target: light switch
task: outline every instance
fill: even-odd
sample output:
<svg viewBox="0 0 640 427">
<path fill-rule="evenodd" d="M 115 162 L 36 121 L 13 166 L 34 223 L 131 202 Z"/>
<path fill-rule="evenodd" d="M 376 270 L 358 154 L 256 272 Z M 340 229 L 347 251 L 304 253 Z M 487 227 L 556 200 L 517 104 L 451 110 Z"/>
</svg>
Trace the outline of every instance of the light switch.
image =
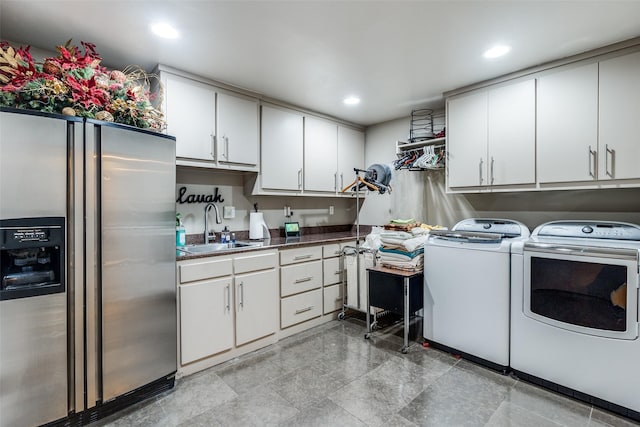
<svg viewBox="0 0 640 427">
<path fill-rule="evenodd" d="M 226 219 L 231 219 L 235 218 L 235 207 L 233 206 L 224 206 L 223 211 L 223 218 Z"/>
</svg>

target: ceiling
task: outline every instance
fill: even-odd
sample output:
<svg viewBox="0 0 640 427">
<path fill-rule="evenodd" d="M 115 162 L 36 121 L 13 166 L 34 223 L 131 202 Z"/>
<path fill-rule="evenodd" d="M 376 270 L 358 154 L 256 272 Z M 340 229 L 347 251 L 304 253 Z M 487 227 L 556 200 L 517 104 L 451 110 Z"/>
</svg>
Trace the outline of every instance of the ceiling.
<svg viewBox="0 0 640 427">
<path fill-rule="evenodd" d="M 442 93 L 476 82 L 627 39 L 640 36 L 640 0 L 565 1 L 514 0 L 510 1 L 436 1 L 256 1 L 170 0 L 158 1 L 76 0 L 70 1 L 0 0 L 0 35 L 3 39 L 50 50 L 70 39 L 94 43 L 106 66 L 120 69 L 135 63 L 150 71 L 159 63 L 237 86 L 308 109 L 365 126 L 409 115 L 412 109 L 443 106 Z M 160 20 L 167 21 L 178 29 L 181 37 L 173 40 L 159 39 L 149 31 L 150 23 Z M 509 44 L 513 49 L 506 57 L 490 60 L 482 58 L 483 51 L 497 43 Z M 363 101 L 357 106 L 346 106 L 341 102 L 347 95 L 356 95 Z"/>
</svg>

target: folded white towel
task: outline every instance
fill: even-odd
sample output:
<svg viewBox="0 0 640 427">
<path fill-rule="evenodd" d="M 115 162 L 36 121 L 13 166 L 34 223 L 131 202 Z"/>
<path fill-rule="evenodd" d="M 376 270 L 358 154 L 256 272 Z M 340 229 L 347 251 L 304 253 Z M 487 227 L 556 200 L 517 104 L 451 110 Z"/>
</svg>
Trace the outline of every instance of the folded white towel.
<svg viewBox="0 0 640 427">
<path fill-rule="evenodd" d="M 403 244 L 407 251 L 412 252 L 419 248 L 423 246 L 429 236 L 427 235 L 421 235 L 411 239 L 405 240 Z"/>
<path fill-rule="evenodd" d="M 382 244 L 385 245 L 394 246 L 398 246 L 402 247 L 407 239 L 390 238 L 382 237 L 381 240 Z"/>
<path fill-rule="evenodd" d="M 407 239 L 408 239 L 414 236 L 410 233 L 402 231 L 385 231 L 380 234 L 380 238 Z"/>
</svg>

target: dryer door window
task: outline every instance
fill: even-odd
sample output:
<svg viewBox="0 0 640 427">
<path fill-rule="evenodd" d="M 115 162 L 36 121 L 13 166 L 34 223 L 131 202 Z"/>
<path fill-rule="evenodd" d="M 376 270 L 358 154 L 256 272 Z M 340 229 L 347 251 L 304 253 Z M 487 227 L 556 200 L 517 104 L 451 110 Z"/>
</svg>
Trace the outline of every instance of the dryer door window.
<svg viewBox="0 0 640 427">
<path fill-rule="evenodd" d="M 528 316 L 555 326 L 587 334 L 616 338 L 635 339 L 638 335 L 637 310 L 637 268 L 637 261 L 599 257 L 567 255 L 557 255 L 546 253 L 525 252 L 525 267 L 524 312 Z"/>
</svg>

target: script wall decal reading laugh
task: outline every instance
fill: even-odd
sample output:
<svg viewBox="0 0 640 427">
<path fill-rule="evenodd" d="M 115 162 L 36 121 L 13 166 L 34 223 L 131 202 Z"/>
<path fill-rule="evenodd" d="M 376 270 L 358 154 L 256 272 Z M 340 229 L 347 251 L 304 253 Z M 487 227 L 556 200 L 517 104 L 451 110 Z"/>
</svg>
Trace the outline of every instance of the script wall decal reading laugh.
<svg viewBox="0 0 640 427">
<path fill-rule="evenodd" d="M 219 188 L 215 187 L 214 194 L 187 194 L 187 187 L 180 187 L 178 191 L 178 197 L 176 203 L 182 204 L 203 203 L 221 203 L 225 201 L 219 193 Z"/>
</svg>

